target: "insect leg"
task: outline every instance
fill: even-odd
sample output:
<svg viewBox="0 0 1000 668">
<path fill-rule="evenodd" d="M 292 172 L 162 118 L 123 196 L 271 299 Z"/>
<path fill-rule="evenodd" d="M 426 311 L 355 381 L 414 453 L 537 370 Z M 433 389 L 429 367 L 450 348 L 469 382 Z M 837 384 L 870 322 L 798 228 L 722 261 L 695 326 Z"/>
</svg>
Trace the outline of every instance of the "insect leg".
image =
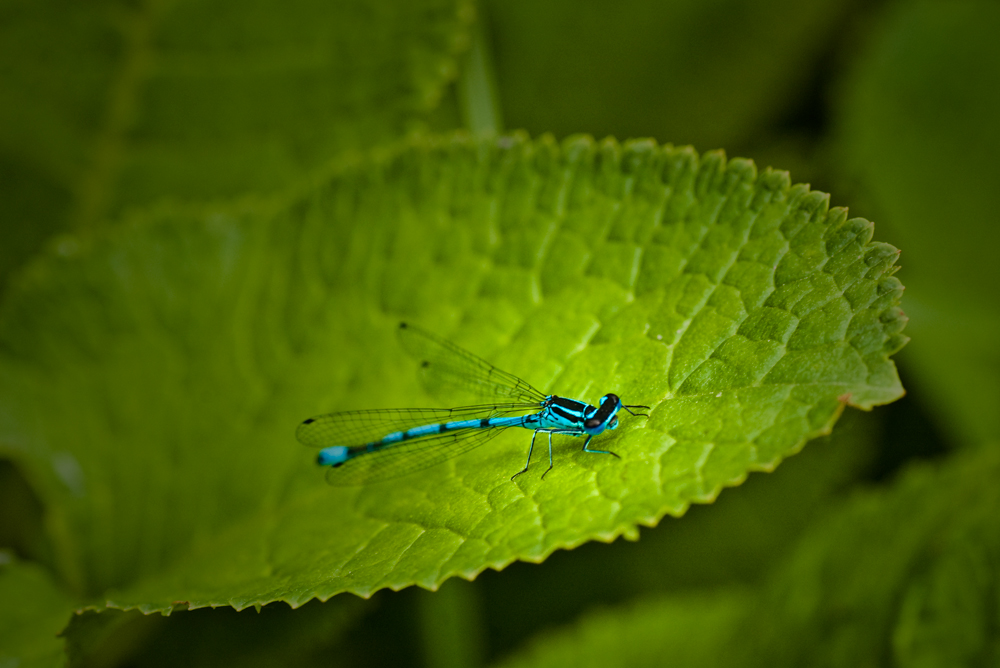
<svg viewBox="0 0 1000 668">
<path fill-rule="evenodd" d="M 524 468 L 520 471 L 511 476 L 511 482 L 515 478 L 528 470 L 533 449 L 538 430 L 535 430 L 533 434 L 528 454 L 526 463 Z"/>
<path fill-rule="evenodd" d="M 553 466 L 552 440 L 553 432 L 549 430 L 548 434 L 549 446 L 549 456 L 550 464 L 547 470 L 542 474 L 541 479 L 544 480 L 545 475 L 552 470 Z"/>
<path fill-rule="evenodd" d="M 603 454 L 609 454 L 615 457 L 620 459 L 620 456 L 615 453 L 611 451 L 603 450 L 589 449 L 588 446 L 593 436 L 589 434 L 583 446 L 583 451 L 585 452 Z"/>
<path fill-rule="evenodd" d="M 578 436 L 585 433 L 578 430 L 568 429 L 553 429 L 547 430 L 549 434 L 549 450 L 550 466 L 542 475 L 542 480 L 548 472 L 552 470 L 553 466 L 552 441 L 552 435 L 557 434 L 562 434 L 574 436 Z"/>
</svg>

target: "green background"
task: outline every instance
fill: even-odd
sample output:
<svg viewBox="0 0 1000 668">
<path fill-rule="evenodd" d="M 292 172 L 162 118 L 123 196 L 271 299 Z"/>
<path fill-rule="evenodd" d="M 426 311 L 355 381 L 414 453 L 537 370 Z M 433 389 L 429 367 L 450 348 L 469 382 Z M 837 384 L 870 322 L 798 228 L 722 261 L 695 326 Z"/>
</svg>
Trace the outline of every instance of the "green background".
<svg viewBox="0 0 1000 668">
<path fill-rule="evenodd" d="M 319 665 L 994 665 L 1000 657 L 1000 498 L 997 493 L 1000 384 L 997 219 L 993 203 L 1000 150 L 1000 10 L 989 2 L 623 2 L 612 6 L 574 2 L 107 2 L 5 1 L 0 12 L 0 665 L 314 664 Z M 541 482 L 539 462 L 515 484 L 507 480 L 524 459 L 524 434 L 506 434 L 486 448 L 397 483 L 358 489 L 329 488 L 292 435 L 301 418 L 331 410 L 431 403 L 392 334 L 398 320 L 411 318 L 547 390 L 593 400 L 609 389 L 653 408 L 648 422 L 629 419 L 607 441 L 623 460 L 588 457 L 557 443 L 555 469 Z"/>
</svg>

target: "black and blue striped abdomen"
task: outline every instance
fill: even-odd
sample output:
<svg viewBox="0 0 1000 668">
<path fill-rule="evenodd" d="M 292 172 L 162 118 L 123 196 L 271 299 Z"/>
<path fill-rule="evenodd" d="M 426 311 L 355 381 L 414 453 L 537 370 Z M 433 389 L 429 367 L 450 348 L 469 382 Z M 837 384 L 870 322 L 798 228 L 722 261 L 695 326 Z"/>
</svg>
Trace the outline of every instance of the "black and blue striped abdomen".
<svg viewBox="0 0 1000 668">
<path fill-rule="evenodd" d="M 398 431 L 387 434 L 381 439 L 358 446 L 334 446 L 325 448 L 318 453 L 317 462 L 322 465 L 338 466 L 356 457 L 366 454 L 380 451 L 408 442 L 465 430 L 485 430 L 518 426 L 526 426 L 536 419 L 535 414 L 526 416 L 472 419 L 425 425 L 405 430 Z"/>
</svg>

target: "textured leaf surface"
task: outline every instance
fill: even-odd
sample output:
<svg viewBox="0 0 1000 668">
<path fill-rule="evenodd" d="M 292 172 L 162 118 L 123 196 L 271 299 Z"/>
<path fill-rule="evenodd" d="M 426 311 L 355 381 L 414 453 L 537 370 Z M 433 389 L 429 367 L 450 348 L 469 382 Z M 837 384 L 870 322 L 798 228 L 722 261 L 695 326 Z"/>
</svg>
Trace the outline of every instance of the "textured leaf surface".
<svg viewBox="0 0 1000 668">
<path fill-rule="evenodd" d="M 545 556 L 594 538 L 608 540 L 715 497 L 723 485 L 739 484 L 750 470 L 769 470 L 810 438 L 829 431 L 845 403 L 867 408 L 902 394 L 890 355 L 904 343 L 893 247 L 871 241 L 872 224 L 827 208 L 827 196 L 790 183 L 783 172 L 756 173 L 752 163 L 637 142 L 625 146 L 579 139 L 560 145 L 514 137 L 487 144 L 457 139 L 414 145 L 379 162 L 336 173 L 313 191 L 241 210 L 167 213 L 49 256 L 24 274 L 0 318 L 0 440 L 27 471 L 48 505 L 60 574 L 79 593 L 122 608 L 168 609 L 174 604 L 247 606 L 282 599 L 294 605 L 347 590 L 365 595 L 381 587 L 435 586 L 445 578 Z M 416 321 L 548 391 L 594 401 L 608 390 L 653 407 L 649 420 L 632 419 L 600 441 L 623 459 L 581 453 L 579 441 L 556 439 L 556 469 L 542 482 L 540 465 L 511 483 L 526 451 L 528 433 L 506 432 L 487 447 L 402 481 L 355 489 L 328 488 L 292 435 L 301 418 L 329 410 L 431 404 L 417 383 L 414 365 L 395 344 L 395 323 Z"/>
<path fill-rule="evenodd" d="M 849 410 L 839 419 L 832 435 L 811 441 L 802 452 L 782 463 L 773 473 L 752 474 L 741 486 L 727 490 L 712 504 L 692 506 L 682 518 L 666 518 L 654 529 L 642 530 L 638 541 L 619 540 L 612 544 L 589 543 L 571 551 L 556 551 L 541 565 L 513 565 L 500 574 L 485 573 L 480 578 L 485 595 L 484 608 L 489 610 L 490 646 L 511 649 L 535 634 L 546 635 L 541 629 L 578 618 L 580 611 L 601 604 L 608 605 L 670 593 L 717 590 L 723 587 L 749 587 L 765 580 L 774 564 L 788 558 L 804 530 L 825 515 L 825 509 L 840 499 L 846 487 L 868 469 L 876 449 L 881 411 L 871 413 Z M 524 605 L 526 591 L 546 600 L 545 607 Z"/>
<path fill-rule="evenodd" d="M 906 250 L 907 311 L 915 324 L 918 344 L 907 350 L 907 365 L 942 425 L 956 442 L 977 445 L 1000 437 L 1000 349 L 995 343 L 1000 339 L 1000 265 L 993 256 L 1000 243 L 1000 224 L 994 194 L 1000 175 L 1000 127 L 994 120 L 1000 116 L 1000 6 L 992 2 L 975 1 L 958 3 L 904 2 L 888 12 L 870 47 L 863 51 L 838 100 L 840 167 L 862 186 L 870 208 Z"/>
<path fill-rule="evenodd" d="M 0 666 L 15 666 L 19 668 L 34 668 L 64 666 L 63 640 L 57 637 L 72 615 L 74 608 L 73 602 L 42 568 L 34 564 L 13 561 L 6 553 L 0 553 L 5 562 L 0 564 L 0 632 Z"/>
</svg>

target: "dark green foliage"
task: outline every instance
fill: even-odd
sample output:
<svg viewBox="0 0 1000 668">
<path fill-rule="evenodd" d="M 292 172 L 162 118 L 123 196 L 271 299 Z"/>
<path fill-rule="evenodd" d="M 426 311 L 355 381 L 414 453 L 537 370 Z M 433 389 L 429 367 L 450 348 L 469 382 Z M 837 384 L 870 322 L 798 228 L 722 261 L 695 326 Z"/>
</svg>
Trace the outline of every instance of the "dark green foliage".
<svg viewBox="0 0 1000 668">
<path fill-rule="evenodd" d="M 1000 15 L 991 3 L 712 2 L 587 4 L 447 1 L 69 3 L 0 1 L 0 518 L 0 666 L 221 664 L 370 665 L 994 665 L 998 659 L 997 403 L 1000 399 L 995 214 Z M 649 420 L 629 418 L 601 441 L 623 459 L 579 453 L 579 441 L 556 439 L 556 467 L 542 482 L 540 461 L 513 484 L 531 434 L 506 433 L 487 447 L 412 477 L 369 488 L 330 489 L 293 433 L 301 418 L 336 409 L 433 404 L 392 334 L 399 319 L 416 321 L 548 391 L 594 400 L 608 390 L 653 407 Z M 906 400 L 860 415 L 903 394 L 892 356 L 900 350 Z"/>
</svg>

